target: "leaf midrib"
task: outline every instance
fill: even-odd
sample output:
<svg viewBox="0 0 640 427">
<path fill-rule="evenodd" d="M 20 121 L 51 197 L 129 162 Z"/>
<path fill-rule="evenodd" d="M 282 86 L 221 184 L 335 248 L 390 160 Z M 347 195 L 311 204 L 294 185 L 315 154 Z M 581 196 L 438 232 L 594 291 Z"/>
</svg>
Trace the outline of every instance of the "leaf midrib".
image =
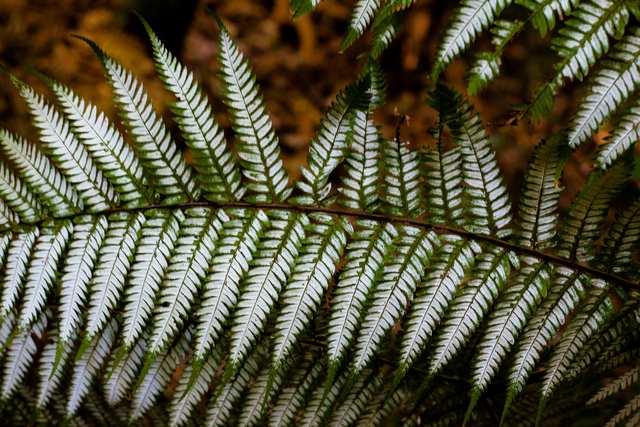
<svg viewBox="0 0 640 427">
<path fill-rule="evenodd" d="M 227 209 L 241 208 L 250 209 L 277 210 L 306 213 L 323 213 L 333 215 L 350 217 L 418 227 L 444 234 L 452 234 L 475 241 L 486 243 L 512 251 L 520 256 L 530 256 L 549 263 L 570 268 L 618 285 L 628 289 L 640 290 L 640 283 L 606 271 L 548 252 L 523 246 L 495 237 L 443 224 L 430 222 L 425 217 L 410 217 L 378 213 L 333 206 L 298 205 L 285 203 L 270 203 L 266 202 L 252 203 L 243 201 L 223 203 L 218 203 L 211 201 L 197 201 L 191 202 L 168 204 L 157 204 L 145 206 L 127 208 L 123 207 L 111 208 L 96 212 L 80 212 L 57 217 L 55 220 L 72 219 L 82 215 L 107 215 L 124 212 L 143 212 L 149 210 L 168 210 L 198 208 Z M 51 218 L 45 218 L 31 225 L 36 226 Z M 4 232 L 12 230 L 5 228 Z"/>
</svg>

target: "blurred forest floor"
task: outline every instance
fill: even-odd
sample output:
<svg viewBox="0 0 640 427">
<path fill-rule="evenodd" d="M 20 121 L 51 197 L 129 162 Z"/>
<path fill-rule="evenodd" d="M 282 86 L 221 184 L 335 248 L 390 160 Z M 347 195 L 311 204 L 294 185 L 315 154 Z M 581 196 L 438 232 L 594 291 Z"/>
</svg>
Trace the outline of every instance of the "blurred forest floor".
<svg viewBox="0 0 640 427">
<path fill-rule="evenodd" d="M 307 147 L 325 110 L 337 92 L 356 77 L 363 63 L 358 54 L 367 51 L 369 38 L 365 36 L 344 54 L 337 53 L 348 24 L 354 0 L 323 0 L 313 14 L 294 20 L 289 12 L 287 0 L 229 0 L 223 1 L 165 0 L 0 0 L 0 61 L 16 74 L 41 90 L 45 87 L 28 71 L 32 67 L 69 85 L 115 119 L 115 109 L 98 60 L 87 46 L 69 35 L 78 33 L 93 39 L 138 76 L 144 83 L 157 109 L 169 120 L 168 103 L 171 99 L 155 75 L 148 42 L 141 26 L 131 11 L 135 9 L 148 19 L 162 40 L 196 75 L 209 95 L 218 121 L 231 135 L 229 119 L 221 102 L 221 88 L 216 75 L 216 26 L 204 8 L 208 6 L 221 16 L 253 66 L 282 144 L 286 167 L 294 178 L 299 177 L 299 169 L 306 161 Z M 513 105 L 526 102 L 536 86 L 550 76 L 554 56 L 530 27 L 505 52 L 501 77 L 479 96 L 471 99 L 489 128 L 514 200 L 517 196 L 531 150 L 536 143 L 567 125 L 577 101 L 575 90 L 570 87 L 556 98 L 553 116 L 543 124 L 533 125 L 525 120 L 513 125 L 505 125 Z M 388 103 L 377 113 L 376 120 L 386 138 L 392 138 L 400 115 L 409 117 L 401 130 L 401 137 L 415 146 L 435 143 L 427 131 L 435 125 L 436 114 L 425 102 L 430 84 L 427 77 L 438 42 L 456 2 L 421 0 L 406 15 L 399 36 L 380 59 L 388 81 Z M 0 122 L 3 127 L 37 140 L 25 106 L 6 77 L 0 77 Z M 570 160 L 563 179 L 567 188 L 562 205 L 567 205 L 592 167 L 591 154 L 594 149 L 586 144 Z M 472 57 L 468 55 L 449 66 L 443 78 L 457 89 L 465 90 L 465 73 Z M 488 47 L 490 41 L 486 36 L 478 45 Z"/>
</svg>

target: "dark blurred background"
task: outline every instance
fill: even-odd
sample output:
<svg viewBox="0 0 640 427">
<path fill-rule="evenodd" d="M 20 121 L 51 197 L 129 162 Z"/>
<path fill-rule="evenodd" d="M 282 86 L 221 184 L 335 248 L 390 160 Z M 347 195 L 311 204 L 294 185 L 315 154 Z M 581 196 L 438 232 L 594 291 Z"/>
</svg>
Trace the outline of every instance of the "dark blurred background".
<svg viewBox="0 0 640 427">
<path fill-rule="evenodd" d="M 131 11 L 136 10 L 146 17 L 164 42 L 196 75 L 209 94 L 218 121 L 227 130 L 231 127 L 220 98 L 220 87 L 216 74 L 216 27 L 206 11 L 207 6 L 221 16 L 253 66 L 283 146 L 286 167 L 294 178 L 299 176 L 299 168 L 306 160 L 307 147 L 323 113 L 338 90 L 355 78 L 363 62 L 357 57 L 368 48 L 369 39 L 366 35 L 344 54 L 338 53 L 341 40 L 346 31 L 354 0 L 323 0 L 315 13 L 293 20 L 288 8 L 288 0 L 238 0 L 216 1 L 180 0 L 0 0 L 0 61 L 14 73 L 40 89 L 45 89 L 28 70 L 33 67 L 67 84 L 115 118 L 111 95 L 98 61 L 88 47 L 69 35 L 77 33 L 90 37 L 137 75 L 145 84 L 157 109 L 170 118 L 167 103 L 170 99 L 155 74 L 148 43 L 142 27 Z M 543 124 L 533 125 L 525 121 L 506 125 L 513 105 L 525 102 L 538 84 L 551 76 L 554 56 L 533 29 L 528 28 L 506 49 L 501 78 L 479 96 L 471 98 L 490 131 L 515 200 L 533 145 L 567 125 L 575 108 L 578 92 L 570 87 L 557 97 L 552 117 Z M 406 15 L 399 36 L 380 59 L 389 84 L 387 105 L 375 117 L 385 136 L 392 138 L 399 115 L 409 116 L 400 134 L 415 146 L 434 143 L 427 130 L 435 124 L 435 113 L 425 102 L 430 84 L 427 77 L 437 45 L 456 3 L 435 0 L 420 0 Z M 36 141 L 36 132 L 30 125 L 26 108 L 5 76 L 0 76 L 0 125 Z M 582 184 L 586 173 L 592 168 L 591 153 L 604 134 L 572 156 L 565 174 L 566 193 L 562 200 L 565 206 Z M 465 73 L 473 56 L 469 55 L 448 67 L 443 79 L 460 90 L 466 89 Z M 490 49 L 489 37 L 485 36 L 474 47 Z"/>
</svg>

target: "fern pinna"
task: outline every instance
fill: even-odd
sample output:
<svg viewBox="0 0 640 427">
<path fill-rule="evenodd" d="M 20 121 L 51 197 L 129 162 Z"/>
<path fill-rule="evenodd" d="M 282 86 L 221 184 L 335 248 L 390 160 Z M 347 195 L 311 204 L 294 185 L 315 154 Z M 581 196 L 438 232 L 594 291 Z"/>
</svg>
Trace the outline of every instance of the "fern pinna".
<svg viewBox="0 0 640 427">
<path fill-rule="evenodd" d="M 552 34 L 548 44 L 555 59 L 554 65 L 542 82 L 537 82 L 528 102 L 518 107 L 514 119 L 528 115 L 535 121 L 541 121 L 553 108 L 556 94 L 569 82 L 585 81 L 580 101 L 568 130 L 569 145 L 574 148 L 588 141 L 609 121 L 611 129 L 606 144 L 602 145 L 595 158 L 599 167 L 606 170 L 619 157 L 636 143 L 640 135 L 640 98 L 637 94 L 640 80 L 640 27 L 640 3 L 636 0 L 460 0 L 445 29 L 435 55 L 430 77 L 434 83 L 450 63 L 463 54 L 486 32 L 491 34 L 491 50 L 473 50 L 473 58 L 467 74 L 468 90 L 471 95 L 477 94 L 499 77 L 505 47 L 530 26 L 543 37 Z M 371 25 L 370 57 L 377 58 L 392 42 L 399 30 L 402 16 L 416 0 L 359 0 L 355 4 L 349 26 L 342 47 L 346 48 Z M 294 17 L 318 7 L 320 0 L 289 0 Z"/>
<path fill-rule="evenodd" d="M 196 422 L 211 425 L 351 425 L 426 424 L 524 425 L 544 418 L 549 425 L 573 418 L 587 401 L 593 406 L 614 393 L 626 398 L 620 409 L 603 404 L 600 418 L 610 415 L 612 424 L 629 418 L 636 421 L 640 319 L 635 251 L 640 231 L 639 201 L 621 210 L 613 207 L 630 174 L 630 160 L 622 155 L 607 169 L 593 172 L 565 215 L 559 216 L 562 172 L 573 133 L 558 135 L 536 146 L 515 214 L 488 135 L 469 101 L 441 84 L 429 96 L 440 117 L 433 146 L 417 150 L 404 140 L 384 138 L 372 117 L 384 98 L 384 83 L 377 65 L 370 61 L 354 82 L 338 94 L 318 127 L 301 180 L 292 185 L 281 160 L 278 139 L 249 63 L 219 20 L 218 57 L 220 75 L 236 141 L 231 148 L 206 96 L 191 72 L 170 53 L 144 20 L 159 77 L 173 97 L 172 113 L 191 157 L 188 162 L 135 76 L 91 40 L 81 37 L 95 52 L 111 85 L 126 134 L 68 87 L 41 75 L 54 96 L 54 103 L 14 76 L 8 76 L 29 108 L 40 137 L 38 146 L 7 130 L 0 130 L 0 210 L 2 405 L 0 412 L 8 424 L 45 423 L 66 418 L 68 422 L 111 425 L 145 421 L 174 425 Z M 610 371 L 631 368 L 611 383 L 601 382 Z M 504 400 L 501 418 L 495 409 Z M 622 45 L 619 60 L 628 58 Z"/>
</svg>

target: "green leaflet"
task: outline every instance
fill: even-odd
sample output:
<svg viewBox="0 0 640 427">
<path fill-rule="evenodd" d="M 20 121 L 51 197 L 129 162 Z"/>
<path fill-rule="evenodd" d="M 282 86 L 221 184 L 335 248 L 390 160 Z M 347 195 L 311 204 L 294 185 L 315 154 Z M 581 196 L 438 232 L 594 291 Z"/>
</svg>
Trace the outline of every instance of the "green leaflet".
<svg viewBox="0 0 640 427">
<path fill-rule="evenodd" d="M 171 260 L 163 280 L 159 297 L 160 304 L 156 304 L 156 308 L 153 320 L 153 332 L 149 349 L 152 353 L 160 351 L 174 336 L 183 324 L 198 290 L 203 282 L 211 261 L 211 255 L 214 249 L 224 222 L 228 221 L 228 215 L 222 210 L 216 212 L 205 209 L 193 208 L 185 212 L 185 217 L 180 226 L 180 231 L 171 256 Z"/>
<path fill-rule="evenodd" d="M 481 254 L 476 261 L 473 273 L 474 279 L 456 292 L 455 296 L 449 304 L 448 312 L 443 316 L 445 320 L 441 327 L 438 335 L 434 340 L 434 349 L 430 357 L 429 366 L 429 372 L 434 376 L 461 351 L 465 343 L 477 329 L 506 284 L 513 264 L 514 268 L 518 268 L 518 264 L 514 262 L 514 254 L 495 248 Z"/>
<path fill-rule="evenodd" d="M 99 251 L 94 274 L 91 284 L 91 293 L 89 299 L 88 317 L 86 326 L 87 338 L 91 338 L 100 331 L 112 316 L 110 316 L 120 298 L 125 285 L 126 273 L 129 269 L 132 257 L 139 238 L 139 232 L 144 221 L 143 213 L 131 214 L 112 214 L 108 219 L 109 225 L 105 235 L 104 241 Z"/>
<path fill-rule="evenodd" d="M 285 385 L 280 393 L 273 406 L 273 409 L 269 417 L 268 424 L 271 427 L 276 427 L 290 425 L 294 419 L 295 414 L 301 409 L 305 402 L 305 397 L 314 385 L 325 367 L 312 355 L 305 354 L 305 357 L 300 364 L 293 370 L 290 383 Z"/>
<path fill-rule="evenodd" d="M 281 201 L 287 198 L 292 191 L 288 186 L 288 178 L 280 158 L 280 147 L 270 118 L 265 107 L 260 90 L 249 64 L 230 36 L 222 22 L 218 20 L 219 31 L 218 42 L 218 58 L 220 78 L 225 84 L 225 96 L 224 101 L 231 113 L 234 130 L 239 141 L 238 150 L 242 173 L 249 182 L 246 187 L 254 195 L 249 198 L 255 201 Z"/>
<path fill-rule="evenodd" d="M 522 392 L 527 381 L 533 370 L 542 357 L 543 352 L 584 296 L 583 278 L 574 272 L 565 268 L 558 268 L 555 273 L 555 277 L 546 298 L 536 311 L 517 342 L 514 356 L 509 372 L 509 381 L 505 406 L 502 417 L 504 418 L 512 402 L 518 394 Z"/>
<path fill-rule="evenodd" d="M 73 132 L 89 153 L 99 169 L 113 186 L 120 200 L 125 206 L 134 207 L 143 205 L 149 201 L 147 191 L 147 183 L 141 165 L 131 148 L 125 142 L 119 131 L 113 126 L 102 112 L 98 111 L 96 107 L 88 103 L 70 89 L 57 82 L 47 80 L 58 101 L 71 125 Z"/>
<path fill-rule="evenodd" d="M 20 137 L 12 134 L 5 130 L 0 130 L 0 146 L 3 152 L 13 163 L 18 173 L 25 181 L 33 192 L 38 195 L 42 202 L 54 216 L 63 216 L 77 211 L 82 205 L 76 192 L 57 169 L 53 165 L 49 158 L 38 151 L 36 147 Z"/>
<path fill-rule="evenodd" d="M 381 198 L 385 211 L 393 215 L 417 216 L 423 212 L 423 197 L 419 183 L 420 175 L 418 157 L 418 153 L 409 149 L 405 143 L 399 141 L 385 140 L 383 144 L 383 159 L 384 177 L 383 190 Z"/>
<path fill-rule="evenodd" d="M 393 325 L 404 313 L 411 298 L 424 273 L 424 265 L 439 244 L 436 235 L 411 227 L 402 227 L 395 243 L 397 253 L 387 258 L 384 266 L 382 275 L 371 296 L 371 303 L 363 315 L 362 325 L 356 341 L 355 355 L 352 362 L 353 373 L 358 373 L 367 366 L 377 351 L 383 337 Z"/>
<path fill-rule="evenodd" d="M 358 0 L 354 8 L 349 28 L 347 33 L 341 44 L 340 50 L 343 51 L 347 49 L 353 42 L 363 34 L 367 27 L 372 21 L 382 2 L 379 0 Z"/>
<path fill-rule="evenodd" d="M 531 313 L 545 294 L 549 285 L 549 274 L 546 266 L 531 259 L 525 259 L 517 274 L 515 283 L 506 290 L 489 316 L 488 323 L 478 344 L 478 350 L 472 363 L 473 393 L 469 412 L 475 404 L 478 395 L 484 391 L 496 374 L 501 363 L 507 355 L 525 324 Z"/>
<path fill-rule="evenodd" d="M 85 149 L 80 143 L 72 132 L 70 124 L 55 108 L 46 102 L 42 96 L 22 82 L 12 76 L 12 81 L 27 104 L 33 117 L 35 126 L 38 128 L 41 142 L 52 163 L 56 166 L 75 188 L 89 211 L 94 212 L 103 210 L 116 203 L 118 199 L 113 188 L 97 168 Z"/>
<path fill-rule="evenodd" d="M 309 220 L 307 216 L 275 211 L 270 214 L 271 226 L 266 232 L 255 252 L 259 254 L 250 265 L 250 273 L 246 278 L 231 328 L 232 343 L 231 356 L 232 362 L 238 365 L 263 331 L 266 325 L 268 318 L 273 312 L 280 296 L 294 267 L 295 260 L 299 255 Z"/>
<path fill-rule="evenodd" d="M 214 119 L 212 109 L 195 78 L 167 49 L 158 38 L 144 19 L 140 17 L 150 38 L 153 49 L 156 68 L 167 89 L 174 95 L 177 100 L 172 106 L 176 121 L 180 128 L 184 139 L 191 152 L 194 159 L 197 180 L 205 198 L 212 201 L 221 202 L 241 199 L 244 190 L 241 184 L 239 171 L 235 158 L 228 148 L 222 130 Z"/>
<path fill-rule="evenodd" d="M 59 338 L 62 344 L 69 341 L 71 337 L 76 335 L 76 329 L 82 322 L 82 306 L 87 297 L 91 280 L 98 256 L 99 249 L 104 240 L 108 224 L 106 217 L 102 216 L 95 217 L 87 216 L 80 216 L 74 221 L 73 230 L 67 254 L 64 260 L 63 274 L 60 280 L 61 288 L 61 306 L 59 312 L 60 319 L 59 332 Z"/>
<path fill-rule="evenodd" d="M 237 219 L 225 222 L 220 236 L 220 242 L 212 261 L 210 270 L 205 282 L 205 289 L 200 308 L 197 313 L 198 319 L 195 353 L 196 357 L 203 358 L 221 334 L 223 325 L 231 316 L 231 312 L 238 303 L 240 284 L 256 251 L 257 243 L 262 231 L 268 224 L 268 217 L 261 211 L 248 211 L 228 212 L 234 215 Z M 242 335 L 238 340 L 238 335 L 254 334 L 253 330 L 248 331 L 249 327 L 240 323 L 239 331 L 233 329 L 232 346 L 232 363 L 239 364 L 244 355 L 238 347 L 245 351 L 252 346 L 244 342 Z M 239 317 L 247 323 L 254 320 L 251 312 L 247 314 L 241 305 Z M 250 293 L 253 289 L 247 289 Z"/>
<path fill-rule="evenodd" d="M 260 363 L 267 357 L 267 348 L 264 342 L 260 342 L 256 347 L 236 374 L 231 378 L 218 384 L 207 405 L 207 417 L 205 423 L 209 426 L 220 426 L 228 424 L 230 415 L 244 391 L 253 377 L 258 373 Z"/>
<path fill-rule="evenodd" d="M 494 52 L 481 52 L 476 55 L 476 59 L 469 72 L 468 81 L 468 91 L 470 95 L 476 95 L 499 76 L 502 62 L 501 56 L 505 47 L 520 31 L 523 27 L 524 23 L 520 21 L 497 20 L 492 26 L 491 31 L 493 35 L 492 42 L 495 48 Z"/>
<path fill-rule="evenodd" d="M 601 62 L 602 67 L 593 77 L 589 84 L 589 95 L 579 103 L 577 113 L 568 136 L 568 143 L 570 147 L 574 148 L 587 140 L 597 131 L 600 126 L 625 100 L 629 98 L 637 88 L 637 82 L 640 78 L 640 62 L 638 58 L 640 51 L 640 29 L 636 28 L 613 47 L 613 51 Z"/>
<path fill-rule="evenodd" d="M 191 331 L 187 330 L 168 350 L 155 359 L 147 370 L 143 370 L 143 375 L 137 379 L 137 383 L 132 401 L 132 411 L 130 417 L 132 423 L 148 410 L 166 386 L 170 380 L 172 375 L 178 367 L 186 358 L 191 337 Z"/>
<path fill-rule="evenodd" d="M 66 412 L 72 415 L 77 411 L 82 401 L 86 396 L 89 391 L 89 388 L 94 378 L 105 362 L 113 344 L 117 330 L 117 324 L 115 320 L 111 320 L 102 331 L 101 333 L 93 337 L 87 349 L 81 356 L 77 357 L 74 364 L 72 378 L 66 408 Z"/>
<path fill-rule="evenodd" d="M 566 16 L 570 15 L 571 11 L 580 0 L 515 0 L 516 4 L 524 6 L 531 11 L 531 15 L 529 16 L 529 20 L 533 26 L 540 32 L 541 36 L 545 36 L 556 27 L 558 21 L 563 20 Z"/>
<path fill-rule="evenodd" d="M 353 128 L 352 118 L 356 111 L 363 106 L 365 95 L 371 97 L 366 101 L 367 106 L 373 102 L 379 101 L 380 89 L 376 87 L 373 81 L 375 69 L 365 68 L 364 73 L 356 82 L 339 92 L 320 123 L 320 127 L 315 137 L 310 144 L 307 162 L 308 166 L 301 169 L 302 179 L 296 184 L 305 195 L 296 199 L 302 204 L 321 203 L 329 196 L 331 185 L 329 181 L 330 174 L 342 163 L 347 153 L 348 145 L 352 142 L 349 133 Z M 357 130 L 353 129 L 351 137 Z"/>
<path fill-rule="evenodd" d="M 50 314 L 48 311 L 42 313 L 32 328 L 19 333 L 6 343 L 7 349 L 4 363 L 2 388 L 1 393 L 3 399 L 9 398 L 16 388 L 24 379 L 27 370 L 32 363 L 37 349 L 36 343 L 36 339 L 40 339 L 45 331 Z"/>
<path fill-rule="evenodd" d="M 335 367 L 341 361 L 354 338 L 371 292 L 380 278 L 386 254 L 391 247 L 392 242 L 397 235 L 397 231 L 392 225 L 373 222 L 361 221 L 356 224 L 361 228 L 353 235 L 352 240 L 346 248 L 345 265 L 336 284 L 334 292 L 334 299 L 328 326 L 328 357 L 330 366 Z"/>
<path fill-rule="evenodd" d="M 43 227 L 42 231 L 34 243 L 31 259 L 24 281 L 25 290 L 18 320 L 19 327 L 26 329 L 38 318 L 45 308 L 48 296 L 55 283 L 55 274 L 73 228 L 69 220 Z"/>
<path fill-rule="evenodd" d="M 180 223 L 184 220 L 184 215 L 180 210 L 171 214 L 160 210 L 158 211 L 147 211 L 142 226 L 139 230 L 140 235 L 132 261 L 128 277 L 128 285 L 125 290 L 125 300 L 123 332 L 123 341 L 126 346 L 131 347 L 140 336 L 152 314 L 153 307 L 165 273 L 167 269 L 171 254 L 178 237 Z"/>
<path fill-rule="evenodd" d="M 272 354 L 272 362 L 275 368 L 281 365 L 290 354 L 301 333 L 307 326 L 315 312 L 319 307 L 322 298 L 328 287 L 329 281 L 335 272 L 337 261 L 341 256 L 346 244 L 347 233 L 351 232 L 351 227 L 343 221 L 334 222 L 332 217 L 325 215 L 319 215 L 310 221 L 308 234 L 303 242 L 298 261 L 294 267 L 289 280 L 285 286 L 282 298 L 282 307 L 276 321 L 276 334 L 274 338 Z"/>
<path fill-rule="evenodd" d="M 489 27 L 494 20 L 498 17 L 502 10 L 512 2 L 511 0 L 463 0 L 457 10 L 452 20 L 448 26 L 443 39 L 438 49 L 436 62 L 431 73 L 431 77 L 433 81 L 437 81 L 440 74 L 453 59 L 467 49 L 468 47 L 483 30 Z"/>
<path fill-rule="evenodd" d="M 186 163 L 181 153 L 177 148 L 170 134 L 162 121 L 154 110 L 141 83 L 136 80 L 134 76 L 119 63 L 108 55 L 97 45 L 89 39 L 81 38 L 93 49 L 103 65 L 107 77 L 112 87 L 115 101 L 119 108 L 121 116 L 133 140 L 135 150 L 154 190 L 162 197 L 165 203 L 179 202 L 197 198 L 198 194 L 191 169 Z"/>
<path fill-rule="evenodd" d="M 34 244 L 40 233 L 40 229 L 36 228 L 32 230 L 28 230 L 15 234 L 12 239 L 7 252 L 3 276 L 2 291 L 2 315 L 5 316 L 12 312 L 22 291 L 27 273 L 28 266 L 33 253 Z"/>
<path fill-rule="evenodd" d="M 580 2 L 567 21 L 552 40 L 551 45 L 562 60 L 555 65 L 556 73 L 555 77 L 537 89 L 533 100 L 528 108 L 533 120 L 537 121 L 550 112 L 553 105 L 553 97 L 564 85 L 566 81 L 583 80 L 587 75 L 592 67 L 610 48 L 610 37 L 618 38 L 623 34 L 629 18 L 629 11 L 623 2 L 611 0 L 601 1 L 586 0 Z"/>
<path fill-rule="evenodd" d="M 473 242 L 468 242 L 455 236 L 446 235 L 441 237 L 442 244 L 429 264 L 429 273 L 417 287 L 407 319 L 404 335 L 401 341 L 401 345 L 399 365 L 399 374 L 403 375 L 416 360 L 432 336 L 436 327 L 440 322 L 449 305 L 453 299 L 457 289 L 467 272 L 474 263 L 475 254 L 480 252 L 480 247 Z"/>
</svg>

